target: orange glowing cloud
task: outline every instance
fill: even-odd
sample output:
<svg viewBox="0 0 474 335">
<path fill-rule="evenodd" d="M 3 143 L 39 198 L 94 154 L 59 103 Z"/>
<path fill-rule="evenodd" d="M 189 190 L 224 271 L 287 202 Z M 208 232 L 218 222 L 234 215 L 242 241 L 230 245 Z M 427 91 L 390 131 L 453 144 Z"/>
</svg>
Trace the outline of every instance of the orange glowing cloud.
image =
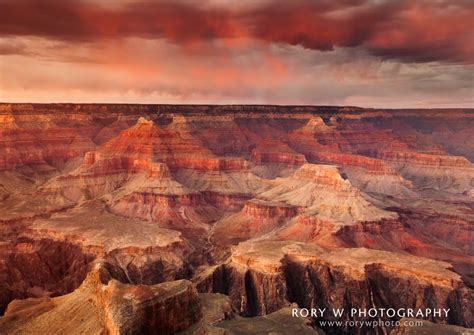
<svg viewBox="0 0 474 335">
<path fill-rule="evenodd" d="M 331 50 L 337 47 L 353 47 L 360 46 L 377 55 L 389 58 L 398 58 L 419 62 L 440 60 L 470 63 L 474 62 L 472 24 L 474 5 L 472 1 L 387 0 L 383 1 L 361 0 L 330 1 L 324 0 L 269 1 L 254 5 L 236 8 L 231 5 L 222 6 L 184 1 L 129 1 L 110 6 L 83 0 L 14 0 L 0 2 L 0 35 L 42 36 L 46 38 L 78 41 L 130 37 L 163 38 L 182 44 L 219 39 L 253 38 L 273 43 L 285 43 L 318 50 Z"/>
<path fill-rule="evenodd" d="M 359 103 L 368 106 L 473 106 L 472 81 L 474 74 L 474 45 L 471 20 L 474 15 L 474 3 L 469 0 L 450 1 L 446 0 L 301 0 L 227 1 L 207 0 L 198 2 L 185 0 L 146 1 L 122 0 L 115 1 L 73 0 L 0 0 L 0 99 L 4 101 L 94 101 L 236 103 L 333 104 Z"/>
</svg>

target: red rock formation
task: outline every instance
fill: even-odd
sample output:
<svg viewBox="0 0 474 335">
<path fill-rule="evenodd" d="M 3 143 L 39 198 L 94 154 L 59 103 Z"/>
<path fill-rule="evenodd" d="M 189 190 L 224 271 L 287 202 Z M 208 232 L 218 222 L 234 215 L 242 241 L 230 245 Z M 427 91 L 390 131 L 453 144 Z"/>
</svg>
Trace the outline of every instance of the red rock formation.
<svg viewBox="0 0 474 335">
<path fill-rule="evenodd" d="M 0 333 L 41 331 L 70 332 L 63 320 L 85 333 L 148 333 L 153 328 L 167 334 L 187 329 L 188 334 L 225 331 L 258 332 L 288 325 L 288 331 L 307 329 L 281 316 L 292 303 L 302 307 L 376 307 L 451 308 L 450 317 L 430 320 L 472 327 L 472 247 L 474 178 L 472 160 L 474 152 L 470 142 L 474 117 L 473 110 L 377 110 L 349 107 L 269 106 L 75 105 L 0 104 L 0 309 L 9 305 L 6 315 L 0 319 Z M 194 285 L 180 279 L 191 279 L 201 291 L 226 293 L 227 307 L 212 321 L 201 318 Z M 370 334 L 370 329 L 341 328 L 335 331 L 326 327 L 328 334 Z M 92 258 L 102 270 L 90 271 Z M 238 314 L 247 316 L 268 315 L 243 321 Z M 163 307 L 171 311 L 168 316 L 159 312 Z"/>
<path fill-rule="evenodd" d="M 106 270 L 99 268 L 92 271 L 80 287 L 74 292 L 64 296 L 56 298 L 29 299 L 24 301 L 16 300 L 10 304 L 5 314 L 0 320 L 0 330 L 12 334 L 39 332 L 57 333 L 68 332 L 100 333 L 105 332 L 112 334 L 173 334 L 188 328 L 200 320 L 202 316 L 199 299 L 196 291 L 190 282 L 184 280 L 154 285 L 133 285 L 123 284 L 111 278 Z M 57 320 L 69 320 L 65 323 L 58 323 Z"/>
<path fill-rule="evenodd" d="M 250 199 L 248 194 L 225 194 L 209 191 L 205 191 L 201 192 L 206 202 L 212 205 L 217 208 L 225 209 L 230 212 L 236 212 L 243 208 L 246 201 Z"/>
<path fill-rule="evenodd" d="M 314 115 L 311 119 L 309 119 L 306 125 L 289 133 L 288 136 L 290 146 L 296 151 L 302 153 L 306 156 L 307 160 L 311 162 L 311 155 L 317 152 L 326 151 L 336 153 L 340 152 L 340 145 L 344 145 L 345 141 L 336 130 L 331 127 L 327 126 L 321 118 Z"/>
<path fill-rule="evenodd" d="M 162 227 L 174 229 L 182 231 L 184 234 L 197 236 L 205 233 L 206 228 L 203 224 L 214 221 L 220 217 L 218 210 L 205 202 L 201 194 L 187 194 L 175 195 L 154 193 L 138 192 L 134 192 L 115 201 L 111 207 L 112 212 L 124 216 L 132 218 L 137 218 L 157 223 Z"/>
<path fill-rule="evenodd" d="M 7 305 L 12 299 L 23 299 L 29 297 L 38 297 L 50 295 L 62 295 L 73 291 L 79 286 L 86 276 L 88 263 L 95 258 L 93 254 L 84 252 L 79 246 L 66 242 L 62 242 L 49 239 L 34 240 L 25 238 L 16 242 L 2 245 L 0 251 L 0 315 L 4 312 Z"/>
<path fill-rule="evenodd" d="M 136 126 L 124 131 L 116 138 L 106 143 L 99 151 L 110 155 L 140 157 L 153 161 L 166 163 L 172 170 L 177 169 L 184 168 L 200 170 L 239 170 L 245 168 L 245 164 L 244 160 L 236 158 L 217 158 L 196 139 L 187 128 L 180 119 L 175 119 L 173 123 L 163 128 L 157 126 L 151 121 L 141 118 L 138 122 Z"/>
<path fill-rule="evenodd" d="M 396 152 L 384 150 L 378 150 L 374 152 L 368 151 L 366 154 L 375 156 L 386 161 L 399 171 L 403 176 L 412 181 L 415 186 L 420 189 L 434 189 L 443 190 L 454 193 L 464 193 L 469 192 L 472 188 L 474 177 L 474 165 L 465 158 L 461 157 L 442 155 L 437 155 L 402 151 Z"/>
<path fill-rule="evenodd" d="M 288 218 L 292 217 L 296 215 L 298 210 L 296 207 L 287 206 L 283 204 L 278 205 L 270 204 L 257 200 L 253 200 L 246 203 L 243 209 L 244 214 L 255 219 L 262 219 L 275 218 L 279 217 Z"/>
<path fill-rule="evenodd" d="M 467 305 L 471 304 L 472 291 L 466 288 L 458 275 L 446 269 L 447 264 L 409 256 L 398 256 L 396 261 L 391 253 L 366 249 L 340 249 L 329 253 L 323 250 L 304 244 L 292 244 L 288 242 L 261 242 L 243 243 L 236 249 L 228 263 L 217 267 L 206 269 L 196 279 L 199 290 L 206 292 L 220 292 L 229 295 L 234 307 L 246 315 L 260 315 L 269 313 L 293 302 L 297 302 L 299 306 L 310 308 L 350 308 L 354 306 L 358 308 L 380 308 L 385 307 L 423 309 L 434 305 L 464 312 L 456 313 L 456 323 L 470 327 L 474 321 Z M 444 316 L 434 318 L 436 322 L 450 321 Z M 348 329 L 337 329 L 336 334 L 344 334 Z M 328 314 L 327 320 L 335 319 Z M 350 319 L 347 314 L 343 319 Z"/>
<path fill-rule="evenodd" d="M 242 210 L 236 214 L 226 217 L 222 220 L 218 221 L 213 228 L 212 239 L 214 243 L 224 245 L 237 243 L 253 237 L 257 237 L 267 233 L 280 226 L 287 220 L 294 216 L 298 213 L 298 208 L 294 206 L 290 206 L 282 203 L 278 204 L 265 202 L 257 199 L 253 199 L 246 202 Z"/>
<path fill-rule="evenodd" d="M 193 136 L 201 141 L 204 146 L 210 150 L 216 155 L 242 155 L 250 152 L 252 146 L 260 139 L 259 135 L 248 131 L 244 128 L 239 126 L 235 121 L 232 115 L 201 116 L 195 118 L 187 117 L 186 125 Z"/>
<path fill-rule="evenodd" d="M 266 140 L 260 142 L 255 149 L 252 150 L 251 155 L 252 161 L 257 164 L 274 163 L 280 163 L 292 165 L 301 165 L 306 162 L 304 155 L 298 154 L 295 152 L 285 144 L 279 141 L 266 139 Z"/>
<path fill-rule="evenodd" d="M 405 163 L 409 162 L 411 164 L 430 167 L 439 168 L 449 167 L 454 168 L 472 168 L 472 164 L 464 157 L 458 157 L 437 155 L 412 152 L 400 151 L 395 151 L 379 150 L 374 154 L 379 158 L 388 161 L 393 161 L 397 163 Z"/>
<path fill-rule="evenodd" d="M 168 282 L 151 286 L 147 285 L 127 285 L 113 280 L 108 286 L 106 294 L 108 298 L 105 308 L 106 326 L 111 333 L 120 334 L 175 334 L 188 328 L 200 320 L 202 316 L 200 302 L 196 290 L 189 282 L 183 280 L 175 282 Z M 134 311 L 131 315 L 126 311 Z"/>
<path fill-rule="evenodd" d="M 0 171 L 14 168 L 25 165 L 40 165 L 49 164 L 55 167 L 63 168 L 65 162 L 73 158 L 82 157 L 85 152 L 93 149 L 95 145 L 89 138 L 85 137 L 74 128 L 61 128 L 60 127 L 47 129 L 32 129 L 12 128 L 14 129 L 5 128 L 0 131 Z"/>
<path fill-rule="evenodd" d="M 316 243 L 321 246 L 330 248 L 341 247 L 349 247 L 351 244 L 341 239 L 337 236 L 334 224 L 331 220 L 324 219 L 313 216 L 301 214 L 295 217 L 289 221 L 279 229 L 272 234 L 272 238 L 279 240 L 310 242 Z"/>
<path fill-rule="evenodd" d="M 382 160 L 372 158 L 359 155 L 343 154 L 334 153 L 328 152 L 316 152 L 310 155 L 311 160 L 319 163 L 340 165 L 340 166 L 344 167 L 348 166 L 357 168 L 361 168 L 367 170 L 370 174 L 377 175 L 377 174 L 384 175 L 398 175 L 396 171 L 386 163 Z"/>
</svg>

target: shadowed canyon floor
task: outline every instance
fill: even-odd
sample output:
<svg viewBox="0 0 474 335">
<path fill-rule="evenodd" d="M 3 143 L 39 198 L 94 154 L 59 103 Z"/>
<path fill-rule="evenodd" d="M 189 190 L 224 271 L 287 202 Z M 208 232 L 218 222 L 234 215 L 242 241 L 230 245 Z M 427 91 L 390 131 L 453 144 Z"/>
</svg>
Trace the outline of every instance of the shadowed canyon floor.
<svg viewBox="0 0 474 335">
<path fill-rule="evenodd" d="M 349 107 L 120 105 L 56 104 L 50 105 L 0 104 L 0 334 L 80 334 L 408 334 L 469 334 L 474 326 L 474 110 L 380 110 Z M 449 315 L 428 315 L 420 326 L 389 326 L 401 317 L 378 317 L 388 325 L 373 327 L 330 326 L 322 321 L 371 321 L 367 316 L 292 317 L 293 308 L 355 309 L 386 308 L 423 310 L 436 308 L 449 309 Z"/>
</svg>

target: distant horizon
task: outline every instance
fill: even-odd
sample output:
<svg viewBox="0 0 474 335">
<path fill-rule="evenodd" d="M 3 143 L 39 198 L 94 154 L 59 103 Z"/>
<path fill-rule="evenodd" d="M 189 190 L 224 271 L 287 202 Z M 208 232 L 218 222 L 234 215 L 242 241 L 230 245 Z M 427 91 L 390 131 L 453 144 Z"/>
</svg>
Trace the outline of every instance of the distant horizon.
<svg viewBox="0 0 474 335">
<path fill-rule="evenodd" d="M 377 105 L 362 105 L 340 104 L 299 103 L 287 103 L 243 102 L 194 102 L 190 101 L 180 102 L 151 102 L 146 101 L 142 102 L 138 101 L 106 101 L 96 101 L 88 100 L 80 101 L 68 100 L 46 101 L 0 101 L 0 104 L 55 104 L 69 104 L 84 105 L 88 104 L 93 105 L 177 105 L 200 106 L 277 106 L 326 107 L 348 107 L 374 109 L 474 109 L 474 102 L 466 104 L 461 104 L 454 102 L 450 104 L 445 103 L 437 105 L 421 105 L 405 103 L 400 105 L 392 104 L 387 106 Z"/>
<path fill-rule="evenodd" d="M 4 102 L 0 101 L 0 105 L 110 105 L 139 106 L 182 106 L 211 107 L 234 106 L 244 106 L 267 107 L 279 107 L 283 108 L 288 107 L 292 108 L 305 107 L 328 108 L 351 108 L 362 109 L 385 110 L 465 110 L 474 110 L 474 106 L 466 107 L 387 107 L 371 107 L 351 105 L 330 105 L 308 104 L 287 104 L 243 103 L 146 103 L 124 102 Z"/>
</svg>

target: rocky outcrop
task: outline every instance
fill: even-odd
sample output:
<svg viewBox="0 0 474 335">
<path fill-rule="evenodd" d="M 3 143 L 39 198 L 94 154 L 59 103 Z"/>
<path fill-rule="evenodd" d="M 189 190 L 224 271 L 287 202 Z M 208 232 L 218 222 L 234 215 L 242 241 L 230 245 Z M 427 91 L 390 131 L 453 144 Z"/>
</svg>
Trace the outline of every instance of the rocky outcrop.
<svg viewBox="0 0 474 335">
<path fill-rule="evenodd" d="M 251 217 L 255 219 L 265 219 L 282 217 L 285 218 L 290 218 L 296 215 L 298 210 L 296 207 L 289 206 L 282 204 L 280 206 L 266 203 L 263 201 L 256 200 L 247 201 L 242 211 L 246 216 Z"/>
<path fill-rule="evenodd" d="M 122 156 L 145 157 L 152 161 L 156 161 L 166 163 L 171 170 L 185 168 L 199 170 L 239 170 L 245 168 L 245 161 L 238 158 L 219 158 L 213 155 L 211 151 L 205 148 L 201 142 L 193 136 L 180 118 L 176 118 L 174 122 L 164 127 L 160 127 L 153 122 L 144 118 L 140 118 L 135 126 L 120 133 L 120 135 L 105 144 L 101 147 L 100 152 Z"/>
<path fill-rule="evenodd" d="M 415 310 L 435 307 L 455 310 L 450 316 L 428 317 L 437 322 L 452 322 L 470 327 L 474 320 L 470 310 L 472 291 L 466 288 L 458 275 L 448 270 L 448 264 L 410 256 L 398 256 L 394 260 L 394 254 L 367 249 L 340 249 L 330 252 L 308 244 L 296 244 L 288 242 L 274 242 L 261 241 L 252 243 L 248 242 L 240 244 L 227 263 L 220 266 L 203 270 L 196 278 L 198 290 L 205 292 L 220 292 L 229 295 L 234 307 L 244 315 L 265 315 L 281 308 L 295 301 L 300 307 L 311 308 L 342 308 L 349 310 L 354 307 L 363 309 L 378 308 L 411 308 Z M 329 333 L 344 334 L 348 329 L 333 329 Z M 348 320 L 362 320 L 367 318 L 351 317 L 347 315 L 342 317 Z M 327 320 L 335 319 L 328 316 Z M 452 317 L 458 318 L 455 322 Z"/>
<path fill-rule="evenodd" d="M 268 202 L 257 199 L 253 199 L 246 202 L 242 210 L 232 215 L 226 217 L 216 222 L 213 228 L 211 238 L 213 242 L 220 245 L 235 244 L 242 241 L 269 233 L 283 224 L 298 213 L 299 207 L 289 205 L 282 203 L 278 203 Z"/>
<path fill-rule="evenodd" d="M 384 195 L 407 198 L 416 196 L 411 182 L 405 179 L 391 166 L 382 160 L 359 155 L 347 154 L 341 154 L 329 152 L 315 152 L 307 155 L 310 162 L 315 163 L 320 163 L 336 165 L 340 167 L 342 171 L 346 174 L 351 183 L 360 189 L 366 192 L 383 194 Z"/>
<path fill-rule="evenodd" d="M 124 284 L 110 277 L 109 273 L 97 264 L 79 288 L 72 293 L 56 298 L 45 298 L 22 300 L 16 300 L 10 304 L 4 316 L 0 318 L 0 330 L 9 334 L 40 333 L 46 332 L 55 334 L 60 333 L 78 333 L 143 334 L 174 334 L 179 331 L 185 330 L 200 320 L 202 315 L 198 296 L 196 291 L 190 282 L 184 280 L 164 283 L 155 285 L 134 285 Z M 69 320 L 65 323 L 57 321 Z"/>
<path fill-rule="evenodd" d="M 296 151 L 304 154 L 307 160 L 311 162 L 312 156 L 313 155 L 318 152 L 325 152 L 340 153 L 340 146 L 346 143 L 345 139 L 339 134 L 333 126 L 328 126 L 320 116 L 311 116 L 311 117 L 304 126 L 289 132 L 288 137 L 290 147 Z"/>
<path fill-rule="evenodd" d="M 23 238 L 18 241 L 2 244 L 0 248 L 0 275 L 1 279 L 0 290 L 0 316 L 4 312 L 9 302 L 15 299 L 24 299 L 30 297 L 54 296 L 63 295 L 76 289 L 84 279 L 88 270 L 88 264 L 95 258 L 94 254 L 83 250 L 78 246 L 67 241 L 58 241 L 53 239 L 43 238 L 36 240 L 28 238 Z"/>
<path fill-rule="evenodd" d="M 27 234 L 34 239 L 45 237 L 60 241 L 69 241 L 89 253 L 93 253 L 98 258 L 104 259 L 106 268 L 123 282 L 139 284 L 152 284 L 164 281 L 179 279 L 187 276 L 190 266 L 189 261 L 194 249 L 182 236 L 182 234 L 174 230 L 165 229 L 153 224 L 135 219 L 121 218 L 110 213 L 100 203 L 94 202 L 66 213 L 56 214 L 47 219 L 39 219 L 32 223 L 31 227 Z"/>
<path fill-rule="evenodd" d="M 356 245 L 349 243 L 343 239 L 339 238 L 338 233 L 339 229 L 343 229 L 335 226 L 333 221 L 324 219 L 311 215 L 299 214 L 285 223 L 280 227 L 269 234 L 269 238 L 277 240 L 290 241 L 295 241 L 316 243 L 321 246 L 330 248 L 356 246 Z"/>
<path fill-rule="evenodd" d="M 278 335 L 293 334 L 315 335 L 317 334 L 324 335 L 323 331 L 312 326 L 309 318 L 303 317 L 297 318 L 292 315 L 294 309 L 299 307 L 295 304 L 264 316 L 255 317 L 251 318 L 238 316 L 232 308 L 230 300 L 228 296 L 217 293 L 201 293 L 199 295 L 202 307 L 203 317 L 201 321 L 184 331 L 179 333 L 180 335 L 203 334 L 256 334 L 269 333 Z"/>
<path fill-rule="evenodd" d="M 385 218 L 397 218 L 396 214 L 381 210 L 373 205 L 368 201 L 366 196 L 352 185 L 349 180 L 343 178 L 336 166 L 306 164 L 301 167 L 292 175 L 286 178 L 276 179 L 274 187 L 265 192 L 260 193 L 258 197 L 261 199 L 273 202 L 281 202 L 292 206 L 305 207 L 305 213 L 316 215 L 321 218 L 331 220 L 338 223 L 349 224 L 359 221 L 375 221 Z"/>
<path fill-rule="evenodd" d="M 105 307 L 105 324 L 111 334 L 174 334 L 188 328 L 200 320 L 202 316 L 200 301 L 196 291 L 190 282 L 182 280 L 154 285 L 129 285 L 114 281 L 110 282 L 105 293 L 108 297 Z"/>
<path fill-rule="evenodd" d="M 2 245 L 0 259 L 3 280 L 0 289 L 2 311 L 11 300 L 21 298 L 62 295 L 71 292 L 80 285 L 88 270 L 88 264 L 94 259 L 102 259 L 104 268 L 123 283 L 140 284 L 154 284 L 188 277 L 192 267 L 194 247 L 187 243 L 178 232 L 160 228 L 144 221 L 124 219 L 109 214 L 98 204 L 91 204 L 64 214 L 57 214 L 48 219 L 39 219 L 32 223 L 29 231 L 20 236 L 17 241 Z"/>
</svg>

